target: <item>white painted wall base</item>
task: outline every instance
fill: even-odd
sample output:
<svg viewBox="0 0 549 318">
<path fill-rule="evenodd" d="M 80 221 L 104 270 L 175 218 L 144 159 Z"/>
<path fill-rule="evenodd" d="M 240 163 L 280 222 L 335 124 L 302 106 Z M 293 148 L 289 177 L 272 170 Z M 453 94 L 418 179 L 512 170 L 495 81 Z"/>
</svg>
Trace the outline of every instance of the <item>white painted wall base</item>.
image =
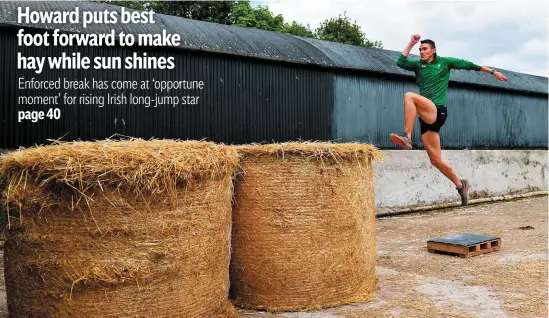
<svg viewBox="0 0 549 318">
<path fill-rule="evenodd" d="M 442 159 L 450 164 L 460 178 L 469 180 L 470 187 L 470 198 L 482 198 L 535 191 L 547 191 L 549 175 L 548 166 L 548 150 L 442 150 Z M 385 161 L 378 161 L 373 163 L 377 213 L 383 213 L 396 211 L 412 207 L 430 205 L 460 201 L 455 185 L 431 164 L 426 152 L 422 150 L 392 150 L 384 151 Z"/>
</svg>

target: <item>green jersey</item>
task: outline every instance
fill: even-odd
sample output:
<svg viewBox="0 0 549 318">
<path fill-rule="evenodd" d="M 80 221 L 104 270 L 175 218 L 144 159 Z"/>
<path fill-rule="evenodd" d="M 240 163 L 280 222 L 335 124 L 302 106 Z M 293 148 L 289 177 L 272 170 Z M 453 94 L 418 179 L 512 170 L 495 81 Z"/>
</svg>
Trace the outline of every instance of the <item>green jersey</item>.
<svg viewBox="0 0 549 318">
<path fill-rule="evenodd" d="M 440 57 L 436 54 L 433 62 L 425 62 L 421 60 L 410 60 L 401 53 L 397 61 L 397 65 L 402 68 L 410 71 L 414 71 L 416 76 L 416 82 L 419 87 L 421 95 L 431 100 L 436 105 L 445 105 L 450 74 L 450 69 L 460 69 L 480 71 L 481 66 L 468 61 L 451 57 Z"/>
</svg>

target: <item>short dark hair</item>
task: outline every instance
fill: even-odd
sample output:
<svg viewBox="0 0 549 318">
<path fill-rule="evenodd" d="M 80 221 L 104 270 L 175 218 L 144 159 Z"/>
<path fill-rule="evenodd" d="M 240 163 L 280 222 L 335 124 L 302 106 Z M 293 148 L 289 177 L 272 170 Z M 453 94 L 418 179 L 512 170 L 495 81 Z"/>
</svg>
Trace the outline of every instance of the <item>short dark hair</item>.
<svg viewBox="0 0 549 318">
<path fill-rule="evenodd" d="M 426 39 L 421 41 L 422 44 L 426 43 L 431 45 L 432 48 L 436 48 L 435 42 L 429 39 Z"/>
</svg>

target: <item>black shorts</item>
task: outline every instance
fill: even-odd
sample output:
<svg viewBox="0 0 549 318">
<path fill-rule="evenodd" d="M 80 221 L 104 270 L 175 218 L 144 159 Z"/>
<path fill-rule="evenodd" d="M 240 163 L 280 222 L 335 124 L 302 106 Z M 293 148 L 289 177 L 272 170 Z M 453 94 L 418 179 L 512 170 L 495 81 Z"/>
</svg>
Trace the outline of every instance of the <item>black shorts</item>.
<svg viewBox="0 0 549 318">
<path fill-rule="evenodd" d="M 444 124 L 446 120 L 447 116 L 447 109 L 445 106 L 441 105 L 436 105 L 437 111 L 437 116 L 435 122 L 431 124 L 428 124 L 421 119 L 421 117 L 419 117 L 419 119 L 421 127 L 421 135 L 425 134 L 428 131 L 433 131 L 438 133 L 440 129 Z"/>
</svg>

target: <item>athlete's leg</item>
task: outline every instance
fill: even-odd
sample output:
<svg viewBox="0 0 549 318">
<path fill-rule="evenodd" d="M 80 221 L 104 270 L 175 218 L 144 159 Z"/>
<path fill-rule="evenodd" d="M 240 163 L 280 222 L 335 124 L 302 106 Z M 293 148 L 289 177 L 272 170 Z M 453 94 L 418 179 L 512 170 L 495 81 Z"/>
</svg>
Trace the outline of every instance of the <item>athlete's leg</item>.
<svg viewBox="0 0 549 318">
<path fill-rule="evenodd" d="M 391 141 L 396 144 L 407 150 L 412 149 L 412 143 L 411 136 L 416 118 L 418 115 L 425 123 L 430 124 L 434 123 L 437 118 L 437 109 L 433 102 L 422 96 L 411 92 L 407 92 L 404 97 L 404 133 L 401 135 L 393 133 L 390 136 Z"/>
<path fill-rule="evenodd" d="M 410 139 L 411 135 L 416 118 L 416 114 L 428 124 L 431 124 L 435 122 L 437 117 L 437 109 L 432 101 L 422 96 L 411 92 L 407 92 L 404 97 L 404 105 L 405 127 L 405 132 Z"/>
<path fill-rule="evenodd" d="M 439 170 L 459 188 L 462 186 L 462 182 L 460 178 L 455 174 L 451 166 L 447 163 L 442 160 L 441 154 L 440 137 L 438 133 L 433 131 L 428 131 L 422 135 L 422 139 L 425 150 L 426 150 L 432 164 L 434 166 Z"/>
</svg>

